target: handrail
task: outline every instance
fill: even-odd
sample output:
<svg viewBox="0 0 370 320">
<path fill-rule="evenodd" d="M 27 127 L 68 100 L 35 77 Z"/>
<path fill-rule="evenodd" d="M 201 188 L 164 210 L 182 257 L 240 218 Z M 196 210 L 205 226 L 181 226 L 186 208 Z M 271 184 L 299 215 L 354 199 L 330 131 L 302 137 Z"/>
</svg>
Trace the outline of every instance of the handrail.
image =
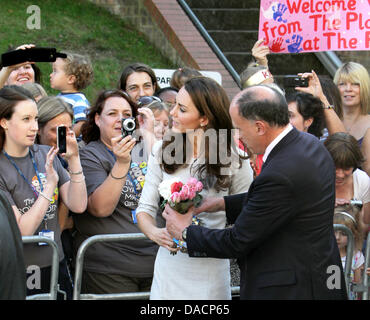
<svg viewBox="0 0 370 320">
<path fill-rule="evenodd" d="M 315 54 L 320 61 L 323 65 L 333 77 L 334 77 L 336 70 L 342 65 L 342 61 L 339 58 L 335 53 L 336 52 L 328 51 L 325 51 L 321 52 L 315 52 Z"/>
<path fill-rule="evenodd" d="M 191 9 L 184 0 L 177 0 L 178 2 L 190 19 L 201 34 L 217 56 L 228 71 L 232 77 L 239 87 L 240 89 L 241 87 L 240 77 L 238 74 L 225 56 L 214 41 L 210 36 L 199 20 L 195 15 Z"/>
</svg>

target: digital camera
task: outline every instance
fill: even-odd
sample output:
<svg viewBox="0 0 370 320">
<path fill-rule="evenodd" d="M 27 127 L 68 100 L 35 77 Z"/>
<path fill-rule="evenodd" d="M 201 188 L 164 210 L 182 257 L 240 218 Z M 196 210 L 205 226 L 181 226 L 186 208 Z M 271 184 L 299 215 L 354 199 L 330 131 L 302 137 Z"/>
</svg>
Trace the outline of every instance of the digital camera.
<svg viewBox="0 0 370 320">
<path fill-rule="evenodd" d="M 131 117 L 127 118 L 122 118 L 121 121 L 121 127 L 122 137 L 125 137 L 129 135 L 132 135 L 135 129 L 136 129 L 136 125 L 135 118 Z"/>
<path fill-rule="evenodd" d="M 308 87 L 308 78 L 303 78 L 299 76 L 293 75 L 288 75 L 283 78 L 283 83 L 284 87 Z"/>
</svg>

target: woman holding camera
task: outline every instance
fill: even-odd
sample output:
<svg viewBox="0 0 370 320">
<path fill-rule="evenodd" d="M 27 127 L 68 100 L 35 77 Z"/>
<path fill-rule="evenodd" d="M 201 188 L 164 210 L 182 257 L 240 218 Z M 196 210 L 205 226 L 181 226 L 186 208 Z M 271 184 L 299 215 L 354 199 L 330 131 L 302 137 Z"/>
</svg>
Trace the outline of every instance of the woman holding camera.
<svg viewBox="0 0 370 320">
<path fill-rule="evenodd" d="M 61 232 L 58 222 L 58 210 L 61 199 L 69 209 L 79 214 L 86 210 L 87 198 L 85 182 L 81 167 L 76 138 L 72 130 L 67 132 L 67 153 L 61 154 L 68 163 L 71 178 L 56 157 L 58 148 L 34 144 L 38 129 L 38 111 L 37 106 L 31 94 L 21 86 L 5 86 L 0 92 L 0 189 L 4 191 L 12 206 L 22 236 L 41 235 L 52 239 L 58 244 L 60 261 L 59 270 L 59 282 L 61 290 L 71 293 L 72 288 L 68 275 L 60 238 Z M 33 243 L 24 245 L 24 255 L 28 276 L 32 278 L 27 283 L 27 295 L 49 292 L 52 257 L 51 247 Z M 35 281 L 35 265 L 40 270 L 40 282 Z"/>
<path fill-rule="evenodd" d="M 87 213 L 83 216 L 76 216 L 74 221 L 76 230 L 75 243 L 78 247 L 87 238 L 98 234 L 139 233 L 140 231 L 136 223 L 136 208 L 144 185 L 149 148 L 144 146 L 149 143 L 146 137 L 153 135 L 154 117 L 150 110 L 146 108 L 137 109 L 136 105 L 124 91 L 117 89 L 104 91 L 99 94 L 95 104 L 90 110 L 87 121 L 82 128 L 82 134 L 84 141 L 87 145 L 80 151 L 81 161 L 86 180 L 88 195 Z M 138 240 L 123 242 L 101 242 L 96 244 L 86 252 L 82 285 L 82 292 L 100 294 L 145 291 L 149 291 L 151 285 L 153 273 L 153 267 L 157 246 L 154 242 L 147 240 Z M 132 122 L 139 113 L 138 120 L 140 127 L 140 132 L 147 131 L 141 140 L 133 137 L 133 129 Z M 134 131 L 136 138 L 138 129 Z"/>
</svg>

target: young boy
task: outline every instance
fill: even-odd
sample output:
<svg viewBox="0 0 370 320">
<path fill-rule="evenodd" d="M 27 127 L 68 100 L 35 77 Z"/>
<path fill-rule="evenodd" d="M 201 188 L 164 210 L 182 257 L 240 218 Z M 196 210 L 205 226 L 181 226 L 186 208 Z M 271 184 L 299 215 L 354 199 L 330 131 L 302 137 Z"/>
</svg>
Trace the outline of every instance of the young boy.
<svg viewBox="0 0 370 320">
<path fill-rule="evenodd" d="M 72 106 L 74 115 L 73 123 L 73 127 L 76 137 L 80 136 L 82 124 L 86 121 L 86 115 L 89 107 L 89 103 L 84 94 L 80 91 L 86 88 L 91 82 L 93 78 L 93 70 L 89 59 L 85 56 L 73 53 L 67 53 L 67 58 L 57 58 L 55 62 L 52 65 L 53 72 L 50 75 L 50 83 L 52 88 L 62 92 L 57 96 L 59 96 Z"/>
</svg>

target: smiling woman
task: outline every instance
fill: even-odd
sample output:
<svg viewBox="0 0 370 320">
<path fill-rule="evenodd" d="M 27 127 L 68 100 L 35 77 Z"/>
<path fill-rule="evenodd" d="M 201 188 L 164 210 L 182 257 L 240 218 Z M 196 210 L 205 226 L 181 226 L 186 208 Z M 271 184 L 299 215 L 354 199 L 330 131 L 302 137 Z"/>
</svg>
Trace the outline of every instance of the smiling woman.
<svg viewBox="0 0 370 320">
<path fill-rule="evenodd" d="M 98 96 L 87 117 L 87 121 L 82 128 L 83 139 L 87 144 L 80 152 L 83 170 L 86 177 L 88 193 L 88 207 L 85 215 L 76 216 L 74 221 L 76 229 L 75 242 L 76 250 L 85 239 L 96 234 L 139 233 L 140 231 L 136 223 L 136 208 L 146 179 L 148 154 L 145 146 L 146 142 L 145 137 L 138 141 L 130 135 L 123 137 L 122 132 L 122 120 L 127 118 L 134 117 L 145 108 L 137 110 L 137 106 L 125 92 L 119 89 L 102 91 Z M 83 274 L 82 291 L 88 293 L 135 292 L 149 290 L 152 279 L 154 259 L 157 247 L 154 243 L 148 240 L 138 240 L 126 244 L 114 243 L 98 243 L 86 257 Z M 147 113 L 140 124 L 140 129 L 144 127 L 151 128 L 153 133 L 154 116 Z M 146 125 L 149 121 L 152 125 Z"/>
<path fill-rule="evenodd" d="M 3 87 L 5 85 L 22 85 L 26 83 L 32 83 L 36 82 L 39 83 L 41 76 L 41 72 L 39 68 L 33 63 L 28 62 L 24 62 L 16 65 L 12 65 L 7 67 L 2 67 L 0 71 L 0 87 Z M 31 48 L 35 46 L 31 44 L 29 45 L 21 45 L 14 50 L 23 50 L 27 48 Z"/>
<path fill-rule="evenodd" d="M 69 209 L 76 213 L 83 213 L 87 204 L 87 196 L 84 178 L 81 174 L 79 180 L 70 180 L 67 172 L 56 157 L 58 151 L 55 147 L 41 146 L 34 143 L 38 129 L 38 110 L 35 102 L 30 94 L 20 86 L 6 86 L 0 90 L 0 152 L 0 189 L 4 191 L 12 206 L 20 231 L 22 235 L 44 235 L 54 240 L 58 246 L 61 259 L 60 264 L 59 282 L 61 289 L 67 292 L 67 296 L 71 297 L 71 285 L 69 280 L 61 244 L 60 235 L 61 231 L 58 222 L 58 213 L 59 199 L 63 201 Z M 41 288 L 28 288 L 27 295 L 48 292 L 49 290 L 52 251 L 48 246 L 40 246 L 33 244 L 24 245 L 24 252 L 26 267 L 30 265 L 38 265 L 41 269 Z M 68 163 L 71 172 L 82 173 L 77 144 L 73 131 L 69 131 L 67 138 L 67 148 L 68 152 L 63 155 Z"/>
</svg>

